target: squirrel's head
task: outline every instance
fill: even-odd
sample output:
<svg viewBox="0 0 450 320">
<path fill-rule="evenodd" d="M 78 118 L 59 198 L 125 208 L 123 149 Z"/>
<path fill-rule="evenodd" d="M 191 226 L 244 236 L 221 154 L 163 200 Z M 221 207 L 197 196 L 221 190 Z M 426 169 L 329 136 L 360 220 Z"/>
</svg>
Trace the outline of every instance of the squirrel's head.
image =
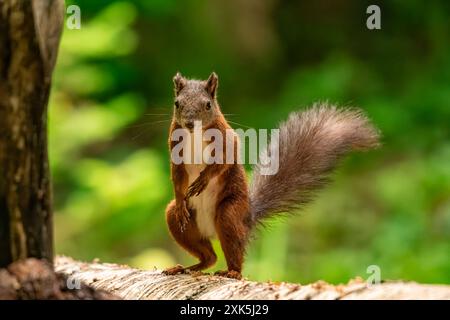
<svg viewBox="0 0 450 320">
<path fill-rule="evenodd" d="M 213 72 L 206 81 L 186 79 L 179 73 L 176 74 L 173 79 L 175 92 L 174 111 L 174 118 L 179 125 L 191 131 L 193 130 L 195 121 L 201 121 L 202 127 L 205 128 L 209 127 L 217 118 L 220 114 L 220 109 L 216 99 L 216 94 L 218 83 L 218 76 Z"/>
</svg>

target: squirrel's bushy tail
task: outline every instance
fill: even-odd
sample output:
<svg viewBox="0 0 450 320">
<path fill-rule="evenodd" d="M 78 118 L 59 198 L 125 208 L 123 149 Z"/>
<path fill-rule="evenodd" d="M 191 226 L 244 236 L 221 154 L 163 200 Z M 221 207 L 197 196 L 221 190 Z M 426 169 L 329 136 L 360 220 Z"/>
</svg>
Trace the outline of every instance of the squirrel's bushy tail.
<svg viewBox="0 0 450 320">
<path fill-rule="evenodd" d="M 266 218 L 283 213 L 289 213 L 301 207 L 312 199 L 315 192 L 324 186 L 329 179 L 329 174 L 335 167 L 339 159 L 352 150 L 362 150 L 377 147 L 379 136 L 378 132 L 360 110 L 353 109 L 339 108 L 325 104 L 316 104 L 308 110 L 301 112 L 295 112 L 290 115 L 287 121 L 281 124 L 278 141 L 271 141 L 268 151 L 275 150 L 274 145 L 279 144 L 279 171 L 273 175 L 262 175 L 259 167 L 255 165 L 252 183 L 250 189 L 250 199 L 252 219 L 254 223 L 260 222 Z"/>
</svg>

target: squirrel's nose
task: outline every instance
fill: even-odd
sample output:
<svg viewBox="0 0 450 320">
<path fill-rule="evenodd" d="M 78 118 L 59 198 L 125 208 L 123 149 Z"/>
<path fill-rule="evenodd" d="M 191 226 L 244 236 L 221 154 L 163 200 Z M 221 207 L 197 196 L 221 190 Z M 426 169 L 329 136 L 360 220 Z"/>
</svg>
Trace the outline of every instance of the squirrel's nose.
<svg viewBox="0 0 450 320">
<path fill-rule="evenodd" d="M 185 126 L 190 130 L 192 130 L 194 127 L 194 123 L 191 121 L 189 121 L 185 123 Z"/>
</svg>

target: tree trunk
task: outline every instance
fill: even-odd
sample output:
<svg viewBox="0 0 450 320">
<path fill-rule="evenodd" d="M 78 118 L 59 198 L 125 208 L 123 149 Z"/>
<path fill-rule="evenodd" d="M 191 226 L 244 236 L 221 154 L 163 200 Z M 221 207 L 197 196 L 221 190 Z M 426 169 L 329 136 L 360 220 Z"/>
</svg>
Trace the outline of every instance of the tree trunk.
<svg viewBox="0 0 450 320">
<path fill-rule="evenodd" d="M 334 286 L 321 281 L 312 284 L 304 285 L 285 283 L 257 282 L 242 280 L 238 280 L 198 273 L 172 276 L 163 275 L 160 271 L 144 271 L 114 264 L 84 263 L 76 261 L 66 257 L 57 257 L 55 271 L 68 278 L 71 283 L 81 283 L 117 296 L 123 299 L 193 299 L 197 300 L 214 299 L 224 300 L 233 299 L 256 299 L 273 300 L 290 299 L 294 300 L 319 299 L 450 299 L 450 285 L 425 285 L 412 282 L 390 281 L 370 286 L 361 280 L 353 280 L 349 284 Z"/>
<path fill-rule="evenodd" d="M 43 258 L 52 261 L 53 257 L 53 247 L 51 194 L 47 148 L 47 106 L 50 88 L 52 71 L 55 63 L 64 17 L 64 0 L 0 0 L 0 214 L 0 267 L 5 266 L 15 261 L 29 257 Z"/>
</svg>

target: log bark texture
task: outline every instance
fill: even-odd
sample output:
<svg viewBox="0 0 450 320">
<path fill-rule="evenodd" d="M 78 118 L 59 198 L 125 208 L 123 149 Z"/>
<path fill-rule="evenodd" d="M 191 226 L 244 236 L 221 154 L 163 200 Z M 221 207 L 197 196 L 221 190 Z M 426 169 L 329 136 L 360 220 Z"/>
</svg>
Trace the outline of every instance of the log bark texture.
<svg viewBox="0 0 450 320">
<path fill-rule="evenodd" d="M 390 281 L 368 287 L 363 280 L 354 280 L 345 285 L 331 285 L 321 281 L 307 285 L 267 282 L 260 283 L 251 281 L 231 279 L 199 273 L 170 276 L 163 275 L 159 270 L 149 271 L 137 270 L 127 266 L 94 262 L 90 263 L 79 262 L 66 257 L 58 257 L 55 262 L 55 270 L 69 279 L 73 282 L 79 281 L 96 289 L 100 289 L 124 299 L 196 299 L 200 300 L 211 299 L 248 299 L 279 300 L 290 299 L 294 300 L 317 299 L 444 299 L 450 300 L 450 285 L 434 285 L 420 284 L 412 282 Z"/>
<path fill-rule="evenodd" d="M 37 299 L 42 300 L 115 300 L 119 298 L 105 292 L 87 286 L 80 283 L 76 286 L 77 290 L 71 290 L 75 288 L 67 283 L 73 284 L 62 274 L 56 274 L 53 269 L 53 265 L 46 260 L 42 259 L 28 258 L 28 259 L 17 261 L 11 264 L 6 268 L 0 268 L 0 300 L 33 300 Z"/>
<path fill-rule="evenodd" d="M 42 258 L 53 261 L 53 248 L 51 192 L 47 150 L 47 105 L 49 97 L 52 71 L 54 67 L 64 18 L 64 0 L 0 0 L 0 267 L 4 267 L 13 262 L 30 257 Z"/>
</svg>

